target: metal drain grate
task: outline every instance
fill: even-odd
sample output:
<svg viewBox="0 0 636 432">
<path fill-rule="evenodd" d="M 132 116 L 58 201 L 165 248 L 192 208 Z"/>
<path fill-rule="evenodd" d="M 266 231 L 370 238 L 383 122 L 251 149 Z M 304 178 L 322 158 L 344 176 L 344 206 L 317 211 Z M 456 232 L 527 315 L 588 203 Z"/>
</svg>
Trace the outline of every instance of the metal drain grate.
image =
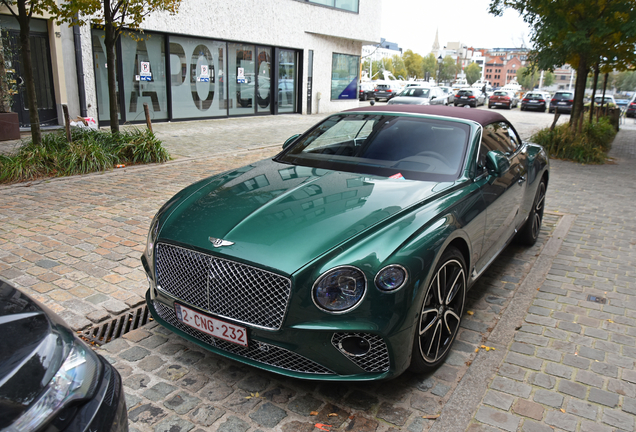
<svg viewBox="0 0 636 432">
<path fill-rule="evenodd" d="M 147 306 L 145 305 L 134 310 L 129 311 L 115 318 L 111 319 L 100 325 L 83 331 L 79 337 L 95 345 L 100 346 L 120 337 L 127 333 L 144 325 L 148 322 L 152 321 L 152 317 L 149 313 Z"/>
</svg>

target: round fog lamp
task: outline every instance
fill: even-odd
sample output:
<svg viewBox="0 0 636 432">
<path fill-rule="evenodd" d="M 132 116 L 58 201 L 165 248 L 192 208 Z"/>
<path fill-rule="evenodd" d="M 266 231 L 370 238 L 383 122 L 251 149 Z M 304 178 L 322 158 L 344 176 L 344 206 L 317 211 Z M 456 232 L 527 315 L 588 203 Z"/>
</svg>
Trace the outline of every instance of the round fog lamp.
<svg viewBox="0 0 636 432">
<path fill-rule="evenodd" d="M 381 270 L 376 276 L 375 281 L 376 285 L 380 290 L 387 291 L 391 291 L 399 289 L 406 283 L 408 276 L 405 268 L 398 265 L 390 265 Z"/>
</svg>

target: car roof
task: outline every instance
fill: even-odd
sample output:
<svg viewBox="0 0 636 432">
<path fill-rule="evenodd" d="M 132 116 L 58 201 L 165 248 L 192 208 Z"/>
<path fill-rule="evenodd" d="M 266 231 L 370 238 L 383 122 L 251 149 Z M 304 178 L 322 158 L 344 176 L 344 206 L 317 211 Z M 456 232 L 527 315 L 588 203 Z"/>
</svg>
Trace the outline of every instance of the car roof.
<svg viewBox="0 0 636 432">
<path fill-rule="evenodd" d="M 502 121 L 507 122 L 506 118 L 498 112 L 438 105 L 384 105 L 386 106 L 356 108 L 344 111 L 344 113 L 361 112 L 370 112 L 380 114 L 385 113 L 398 114 L 402 113 L 407 114 L 416 114 L 441 116 L 474 121 L 484 126 L 491 123 Z"/>
</svg>

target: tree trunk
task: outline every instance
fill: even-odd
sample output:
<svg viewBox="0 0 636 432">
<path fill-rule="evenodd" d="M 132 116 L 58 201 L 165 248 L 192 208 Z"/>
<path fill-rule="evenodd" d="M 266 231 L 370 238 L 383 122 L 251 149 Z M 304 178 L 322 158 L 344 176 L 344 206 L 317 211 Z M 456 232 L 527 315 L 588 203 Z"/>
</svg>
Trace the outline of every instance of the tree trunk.
<svg viewBox="0 0 636 432">
<path fill-rule="evenodd" d="M 598 82 L 599 70 L 599 63 L 595 64 L 594 72 L 593 85 L 591 101 L 590 106 L 589 116 L 589 120 L 590 124 L 593 120 L 594 106 L 595 95 L 597 87 Z"/>
<path fill-rule="evenodd" d="M 604 75 L 604 79 L 602 97 L 600 109 L 601 113 L 603 111 L 605 94 L 606 94 L 606 90 L 608 79 L 608 73 L 605 73 Z M 597 123 L 598 121 L 598 115 L 597 117 Z"/>
<path fill-rule="evenodd" d="M 572 131 L 576 133 L 576 126 L 577 122 L 582 115 L 584 106 L 583 102 L 586 84 L 587 76 L 589 70 L 587 58 L 580 58 L 577 70 L 577 75 L 575 85 L 575 93 L 572 111 L 570 119 L 570 126 Z"/>
<path fill-rule="evenodd" d="M 27 104 L 31 126 L 32 141 L 36 145 L 41 145 L 42 141 L 42 137 L 39 119 L 38 107 L 35 86 L 31 56 L 30 41 L 29 35 L 30 31 L 30 17 L 27 12 L 25 0 L 19 0 L 17 3 L 19 13 L 18 18 L 20 26 L 20 33 L 19 33 L 22 68 L 23 77 L 26 89 L 27 99 Z"/>
<path fill-rule="evenodd" d="M 119 35 L 113 25 L 112 20 L 110 4 L 110 0 L 104 0 L 105 34 L 105 42 L 107 62 L 107 75 L 108 85 L 109 103 L 110 123 L 111 133 L 119 133 L 118 101 L 116 87 L 116 67 L 117 69 L 115 50 L 115 46 Z"/>
</svg>

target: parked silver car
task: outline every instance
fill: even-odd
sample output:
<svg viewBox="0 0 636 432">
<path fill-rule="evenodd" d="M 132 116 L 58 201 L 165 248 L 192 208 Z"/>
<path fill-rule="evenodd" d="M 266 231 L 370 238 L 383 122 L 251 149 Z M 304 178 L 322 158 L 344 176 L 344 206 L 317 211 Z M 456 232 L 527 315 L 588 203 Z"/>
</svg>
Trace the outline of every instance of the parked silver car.
<svg viewBox="0 0 636 432">
<path fill-rule="evenodd" d="M 441 88 L 435 87 L 421 87 L 413 86 L 405 88 L 405 89 L 395 97 L 389 100 L 388 104 L 404 104 L 427 105 L 448 105 L 448 101 L 447 96 Z"/>
</svg>

